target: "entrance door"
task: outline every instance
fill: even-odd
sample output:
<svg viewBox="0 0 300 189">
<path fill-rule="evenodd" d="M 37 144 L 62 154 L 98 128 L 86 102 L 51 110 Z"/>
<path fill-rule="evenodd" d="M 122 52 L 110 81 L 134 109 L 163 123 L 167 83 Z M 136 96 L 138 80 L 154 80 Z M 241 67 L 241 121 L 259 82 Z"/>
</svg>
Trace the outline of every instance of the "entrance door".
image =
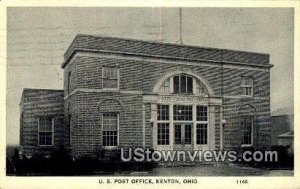
<svg viewBox="0 0 300 189">
<path fill-rule="evenodd" d="M 193 127 L 192 123 L 175 123 L 174 126 L 174 150 L 184 150 L 184 151 L 188 150 L 192 150 L 192 142 L 193 142 L 192 138 L 193 134 L 192 135 Z"/>
</svg>

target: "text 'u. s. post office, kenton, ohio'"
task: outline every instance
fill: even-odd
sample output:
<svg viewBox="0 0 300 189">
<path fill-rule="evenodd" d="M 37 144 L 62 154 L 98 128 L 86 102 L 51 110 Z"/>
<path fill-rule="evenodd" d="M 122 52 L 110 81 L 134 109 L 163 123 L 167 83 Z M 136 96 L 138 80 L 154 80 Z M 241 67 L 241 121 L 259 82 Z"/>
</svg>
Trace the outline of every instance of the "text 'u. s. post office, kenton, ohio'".
<svg viewBox="0 0 300 189">
<path fill-rule="evenodd" d="M 245 147 L 252 147 L 256 149 L 268 149 L 270 145 L 270 71 L 269 54 L 264 54 L 223 49 L 207 48 L 175 44 L 151 42 L 110 37 L 101 37 L 89 35 L 77 35 L 64 55 L 64 61 L 61 66 L 64 71 L 64 90 L 38 89 L 24 89 L 20 105 L 21 111 L 20 143 L 22 152 L 29 156 L 39 153 L 49 154 L 55 149 L 62 145 L 69 150 L 74 158 L 86 155 L 93 155 L 101 150 L 105 150 L 113 153 L 121 147 L 148 148 L 155 150 L 187 150 L 191 151 L 200 150 L 241 150 Z"/>
</svg>

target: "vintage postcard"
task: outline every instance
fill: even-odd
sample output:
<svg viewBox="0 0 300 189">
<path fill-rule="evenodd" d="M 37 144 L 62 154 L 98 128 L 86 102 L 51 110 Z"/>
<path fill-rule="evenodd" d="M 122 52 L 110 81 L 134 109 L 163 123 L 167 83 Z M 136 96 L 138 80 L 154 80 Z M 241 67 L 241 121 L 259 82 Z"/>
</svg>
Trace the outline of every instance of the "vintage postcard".
<svg viewBox="0 0 300 189">
<path fill-rule="evenodd" d="M 58 187 L 75 188 L 142 188 L 158 187 L 187 188 L 230 188 L 234 187 L 263 188 L 300 188 L 297 166 L 299 151 L 297 140 L 297 102 L 299 70 L 296 66 L 299 41 L 299 1 L 283 1 L 219 2 L 189 1 L 183 2 L 169 1 L 164 3 L 152 1 L 111 2 L 55 1 L 51 2 L 29 1 L 18 1 L 12 2 L 0 0 L 1 76 L 1 173 L 0 188 L 54 188 Z"/>
</svg>

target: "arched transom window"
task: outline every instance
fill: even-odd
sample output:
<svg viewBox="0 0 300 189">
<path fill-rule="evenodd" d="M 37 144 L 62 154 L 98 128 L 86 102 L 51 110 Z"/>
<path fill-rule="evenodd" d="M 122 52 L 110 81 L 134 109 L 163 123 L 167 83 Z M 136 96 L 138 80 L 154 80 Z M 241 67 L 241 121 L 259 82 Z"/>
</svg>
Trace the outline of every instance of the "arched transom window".
<svg viewBox="0 0 300 189">
<path fill-rule="evenodd" d="M 169 77 L 165 80 L 161 86 L 160 91 L 161 94 L 191 94 L 205 96 L 209 95 L 204 85 L 197 79 L 193 77 L 186 74 L 180 74 Z"/>
</svg>

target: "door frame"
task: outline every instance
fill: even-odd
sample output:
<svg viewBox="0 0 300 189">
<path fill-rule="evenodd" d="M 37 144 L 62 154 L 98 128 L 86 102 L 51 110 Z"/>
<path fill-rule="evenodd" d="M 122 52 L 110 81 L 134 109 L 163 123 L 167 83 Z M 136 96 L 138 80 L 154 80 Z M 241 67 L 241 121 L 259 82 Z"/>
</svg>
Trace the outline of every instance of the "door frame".
<svg viewBox="0 0 300 189">
<path fill-rule="evenodd" d="M 194 136 L 194 128 L 193 122 L 189 122 L 183 121 L 185 122 L 174 122 L 173 127 L 173 150 L 193 150 L 193 144 L 195 139 Z M 186 126 L 189 125 L 191 126 L 190 131 L 190 139 L 191 139 L 190 143 L 186 143 L 185 141 L 186 137 Z M 176 144 L 176 137 L 175 139 L 176 133 L 176 126 L 180 126 L 180 144 Z"/>
</svg>

